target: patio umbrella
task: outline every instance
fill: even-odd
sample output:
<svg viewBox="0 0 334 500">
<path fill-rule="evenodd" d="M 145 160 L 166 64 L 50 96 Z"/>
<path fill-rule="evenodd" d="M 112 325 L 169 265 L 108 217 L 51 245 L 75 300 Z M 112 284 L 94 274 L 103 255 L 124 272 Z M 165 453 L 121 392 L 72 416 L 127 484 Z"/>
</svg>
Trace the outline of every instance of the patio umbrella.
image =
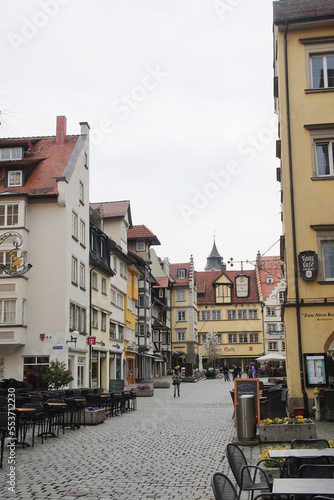
<svg viewBox="0 0 334 500">
<path fill-rule="evenodd" d="M 256 361 L 262 362 L 269 361 L 285 361 L 285 356 L 282 355 L 277 353 L 270 353 L 272 354 L 267 354 L 258 358 L 256 358 Z M 271 367 L 272 375 L 273 373 L 273 364 Z"/>
</svg>

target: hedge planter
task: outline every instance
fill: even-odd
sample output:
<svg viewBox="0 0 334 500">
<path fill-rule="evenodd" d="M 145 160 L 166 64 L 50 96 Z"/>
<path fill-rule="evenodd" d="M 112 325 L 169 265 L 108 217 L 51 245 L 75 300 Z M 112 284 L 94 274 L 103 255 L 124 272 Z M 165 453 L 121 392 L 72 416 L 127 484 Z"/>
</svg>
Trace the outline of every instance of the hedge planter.
<svg viewBox="0 0 334 500">
<path fill-rule="evenodd" d="M 296 424 L 282 424 L 260 425 L 259 430 L 259 434 L 260 442 L 268 442 L 272 443 L 281 442 L 290 442 L 294 439 L 316 439 L 316 425 L 313 421 L 312 423 Z"/>
<path fill-rule="evenodd" d="M 159 382 L 154 382 L 153 384 L 153 388 L 170 388 L 170 384 L 169 382 L 157 381 Z"/>
<path fill-rule="evenodd" d="M 154 389 L 138 389 L 136 392 L 136 396 L 139 397 L 152 397 L 154 394 Z"/>
</svg>

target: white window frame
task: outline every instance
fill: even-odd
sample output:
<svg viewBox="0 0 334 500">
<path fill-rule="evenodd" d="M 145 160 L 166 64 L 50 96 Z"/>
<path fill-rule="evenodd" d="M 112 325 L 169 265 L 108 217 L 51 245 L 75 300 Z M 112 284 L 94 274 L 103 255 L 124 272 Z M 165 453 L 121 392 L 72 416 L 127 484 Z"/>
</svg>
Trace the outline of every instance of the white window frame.
<svg viewBox="0 0 334 500">
<path fill-rule="evenodd" d="M 274 307 L 267 306 L 266 310 L 267 314 L 268 317 L 272 317 L 276 316 L 276 308 Z"/>
<path fill-rule="evenodd" d="M 81 181 L 79 181 L 79 201 L 83 206 L 84 204 L 84 183 Z"/>
<path fill-rule="evenodd" d="M 80 275 L 79 280 L 80 288 L 85 289 L 85 284 L 86 280 L 85 273 L 85 264 L 82 262 L 80 262 Z"/>
<path fill-rule="evenodd" d="M 91 275 L 91 285 L 92 289 L 97 290 L 98 290 L 98 275 L 94 270 Z"/>
<path fill-rule="evenodd" d="M 234 309 L 230 310 L 227 310 L 227 319 L 230 320 L 236 320 L 236 310 Z"/>
<path fill-rule="evenodd" d="M 18 187 L 22 186 L 23 176 L 22 171 L 15 170 L 13 171 L 8 171 L 8 178 L 7 183 L 8 187 Z"/>
<path fill-rule="evenodd" d="M 239 333 L 239 343 L 248 343 L 248 334 L 246 333 Z"/>
<path fill-rule="evenodd" d="M 117 304 L 117 294 L 116 290 L 112 287 L 110 289 L 110 302 L 115 305 Z"/>
<path fill-rule="evenodd" d="M 136 251 L 141 252 L 145 251 L 146 247 L 145 242 L 145 240 L 140 240 L 136 241 Z"/>
<path fill-rule="evenodd" d="M 201 315 L 202 321 L 207 321 L 211 320 L 211 311 L 209 310 L 205 310 L 201 311 L 202 314 Z"/>
<path fill-rule="evenodd" d="M 0 302 L 0 324 L 15 324 L 16 322 L 16 300 L 14 299 L 1 299 Z"/>
<path fill-rule="evenodd" d="M 107 295 L 107 280 L 106 278 L 102 276 L 101 279 L 101 292 L 103 295 Z"/>
<path fill-rule="evenodd" d="M 334 52 L 326 54 L 311 55 L 310 59 L 310 64 L 311 76 L 310 74 L 311 82 L 311 88 L 319 90 L 333 88 L 333 86 L 329 86 L 328 73 L 328 58 L 334 58 Z M 323 81 L 323 86 L 314 86 L 314 80 L 313 61 L 316 59 L 322 59 L 322 67 L 323 77 L 322 75 Z"/>
<path fill-rule="evenodd" d="M 249 319 L 256 320 L 258 319 L 258 310 L 256 309 L 249 309 Z"/>
<path fill-rule="evenodd" d="M 250 333 L 249 336 L 249 342 L 252 343 L 258 343 L 259 341 L 259 334 L 257 333 Z"/>
<path fill-rule="evenodd" d="M 238 343 L 237 334 L 235 333 L 230 333 L 232 334 L 228 334 L 228 343 L 231 344 L 236 344 Z"/>
<path fill-rule="evenodd" d="M 176 290 L 176 301 L 180 302 L 184 302 L 186 299 L 185 294 L 185 290 L 183 289 L 179 290 Z"/>
<path fill-rule="evenodd" d="M 78 215 L 75 213 L 77 212 L 72 211 L 72 237 L 76 240 L 78 240 Z"/>
<path fill-rule="evenodd" d="M 318 255 L 319 263 L 318 261 L 319 277 L 319 281 L 325 283 L 333 283 L 334 279 L 334 268 L 333 271 L 333 275 L 331 276 L 326 273 L 326 267 L 324 251 L 324 246 L 329 244 L 334 245 L 334 225 L 330 225 L 326 226 L 311 226 L 316 231 L 317 239 L 317 245 Z"/>
<path fill-rule="evenodd" d="M 278 342 L 276 341 L 270 341 L 268 344 L 268 351 L 278 351 Z"/>
<path fill-rule="evenodd" d="M 116 323 L 110 321 L 109 326 L 109 338 L 114 339 L 116 338 L 117 334 L 117 332 Z"/>
<path fill-rule="evenodd" d="M 21 147 L 15 147 L 11 148 L 1 148 L 0 151 L 0 161 L 21 160 L 23 157 L 23 148 Z"/>
<path fill-rule="evenodd" d="M 86 227 L 85 220 L 84 222 L 81 218 L 80 220 L 80 244 L 85 247 L 86 243 Z"/>
<path fill-rule="evenodd" d="M 123 310 L 124 308 L 124 296 L 121 294 L 117 292 L 117 307 L 118 307 Z"/>
<path fill-rule="evenodd" d="M 177 278 L 180 279 L 185 279 L 186 277 L 186 269 L 184 268 L 179 268 L 181 269 L 177 269 Z"/>
<path fill-rule="evenodd" d="M 93 328 L 97 329 L 98 327 L 98 310 L 94 308 L 92 310 L 92 328 Z"/>
<path fill-rule="evenodd" d="M 186 310 L 178 310 L 177 313 L 177 321 L 180 322 L 185 322 L 186 320 Z"/>
<path fill-rule="evenodd" d="M 160 299 L 164 298 L 164 289 L 160 288 L 159 290 L 159 294 L 158 295 Z"/>
<path fill-rule="evenodd" d="M 238 309 L 238 320 L 246 320 L 247 318 L 247 310 L 245 309 Z"/>
<path fill-rule="evenodd" d="M 271 275 L 267 275 L 266 277 L 266 281 L 268 285 L 272 285 L 274 281 L 273 276 Z"/>
<path fill-rule="evenodd" d="M 78 259 L 74 256 L 72 256 L 71 267 L 71 278 L 72 284 L 78 285 Z"/>
<path fill-rule="evenodd" d="M 306 92 L 322 92 L 332 88 L 327 86 L 321 87 L 313 87 L 313 78 L 312 63 L 312 59 L 316 57 L 321 57 L 325 58 L 329 57 L 334 56 L 334 41 L 329 40 L 325 38 L 308 38 L 306 39 L 300 39 L 300 42 L 305 45 L 305 57 L 306 79 L 306 85 L 307 87 Z M 326 73 L 326 82 L 328 85 L 327 75 Z M 326 68 L 327 70 L 327 63 Z"/>
<path fill-rule="evenodd" d="M 221 319 L 221 310 L 213 310 L 212 313 L 212 320 L 215 321 L 220 321 Z"/>
<path fill-rule="evenodd" d="M 107 327 L 107 316 L 105 312 L 101 312 L 101 331 L 106 331 Z"/>
<path fill-rule="evenodd" d="M 178 331 L 176 332 L 177 340 L 178 342 L 182 342 L 186 340 L 186 331 L 184 330 L 180 331 Z"/>
<path fill-rule="evenodd" d="M 11 203 L 7 203 L 9 204 L 1 204 L 0 207 L 0 211 L 4 206 L 3 215 L 4 223 L 2 226 L 0 223 L 0 227 L 10 227 L 17 226 L 19 221 L 19 204 Z M 14 212 L 10 214 L 9 211 L 10 206 Z M 13 223 L 9 223 L 10 220 Z"/>
</svg>

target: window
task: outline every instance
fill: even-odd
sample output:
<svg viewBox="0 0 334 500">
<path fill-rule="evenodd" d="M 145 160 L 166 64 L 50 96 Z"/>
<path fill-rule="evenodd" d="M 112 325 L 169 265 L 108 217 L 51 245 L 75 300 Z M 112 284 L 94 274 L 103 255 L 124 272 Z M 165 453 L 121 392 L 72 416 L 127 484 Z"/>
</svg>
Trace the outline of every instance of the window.
<svg viewBox="0 0 334 500">
<path fill-rule="evenodd" d="M 272 285 L 274 281 L 273 278 L 273 276 L 271 275 L 266 275 L 266 281 L 268 285 Z"/>
<path fill-rule="evenodd" d="M 178 279 L 182 279 L 186 278 L 186 269 L 178 269 L 177 272 L 177 277 Z"/>
<path fill-rule="evenodd" d="M 122 294 L 118 293 L 117 294 L 117 304 L 116 304 L 119 308 L 124 309 L 124 296 Z"/>
<path fill-rule="evenodd" d="M 312 88 L 315 89 L 327 88 L 334 87 L 334 54 L 330 54 L 328 55 L 320 55 L 311 57 L 311 70 Z"/>
<path fill-rule="evenodd" d="M 117 271 L 117 260 L 116 256 L 114 256 L 113 261 L 113 269 L 116 273 Z"/>
<path fill-rule="evenodd" d="M 80 287 L 83 289 L 85 289 L 85 263 L 84 265 L 81 261 L 80 264 Z"/>
<path fill-rule="evenodd" d="M 235 320 L 236 318 L 236 310 L 228 310 L 227 313 L 227 319 L 230 320 Z"/>
<path fill-rule="evenodd" d="M 43 380 L 43 376 L 45 372 L 49 365 L 49 356 L 25 356 L 23 359 L 23 379 L 32 385 L 34 389 L 48 389 L 47 384 Z"/>
<path fill-rule="evenodd" d="M 0 323 L 3 324 L 12 324 L 16 322 L 16 300 L 0 300 Z"/>
<path fill-rule="evenodd" d="M 22 186 L 22 171 L 8 171 L 8 187 L 11 187 Z"/>
<path fill-rule="evenodd" d="M 94 328 L 98 328 L 98 311 L 95 309 L 93 309 L 92 312 L 92 327 Z"/>
<path fill-rule="evenodd" d="M 72 237 L 77 240 L 78 238 L 78 215 L 74 212 L 72 212 Z"/>
<path fill-rule="evenodd" d="M 250 333 L 249 336 L 249 342 L 252 343 L 257 343 L 259 342 L 258 333 Z"/>
<path fill-rule="evenodd" d="M 285 292 L 286 291 L 283 290 L 279 291 L 279 303 L 282 304 L 284 303 L 285 297 Z"/>
<path fill-rule="evenodd" d="M 124 326 L 120 325 L 118 325 L 118 338 L 121 340 L 125 339 L 124 338 Z"/>
<path fill-rule="evenodd" d="M 239 309 L 238 312 L 238 318 L 239 320 L 243 320 L 247 319 L 247 310 L 241 309 Z"/>
<path fill-rule="evenodd" d="M 202 311 L 202 319 L 203 321 L 207 321 L 210 320 L 210 311 Z"/>
<path fill-rule="evenodd" d="M 278 349 L 278 343 L 276 342 L 269 342 L 268 346 L 268 350 L 271 351 L 277 351 Z"/>
<path fill-rule="evenodd" d="M 136 244 L 136 251 L 142 252 L 140 251 L 145 251 L 145 241 L 137 241 Z"/>
<path fill-rule="evenodd" d="M 222 284 L 218 284 L 215 289 L 215 293 L 216 303 L 231 303 L 231 286 L 228 284 L 226 285 Z"/>
<path fill-rule="evenodd" d="M 98 290 L 98 274 L 96 272 L 92 272 L 91 277 L 91 285 L 93 289 Z"/>
<path fill-rule="evenodd" d="M 324 282 L 333 282 L 334 278 L 334 227 L 332 224 L 327 226 L 310 226 L 315 230 L 317 234 L 317 244 L 319 263 L 319 281 Z"/>
<path fill-rule="evenodd" d="M 23 157 L 23 149 L 19 147 L 15 148 L 6 148 L 0 149 L 0 161 L 15 160 L 21 160 Z"/>
<path fill-rule="evenodd" d="M 164 298 L 164 289 L 159 289 L 159 297 L 160 299 Z"/>
<path fill-rule="evenodd" d="M 285 351 L 285 341 L 283 341 L 281 342 L 282 350 L 283 351 Z"/>
<path fill-rule="evenodd" d="M 139 297 L 139 307 L 143 308 L 144 306 L 145 301 L 144 303 L 144 297 L 145 296 L 141 295 Z"/>
<path fill-rule="evenodd" d="M 140 324 L 139 327 L 139 334 L 140 336 L 144 336 L 145 332 L 144 324 Z"/>
<path fill-rule="evenodd" d="M 180 311 L 177 311 L 177 321 L 186 321 L 186 311 L 184 310 Z"/>
<path fill-rule="evenodd" d="M 132 277 L 130 273 L 128 273 L 128 285 L 131 286 L 132 281 Z"/>
<path fill-rule="evenodd" d="M 86 309 L 72 303 L 70 303 L 70 331 L 77 330 L 81 333 L 86 333 Z"/>
<path fill-rule="evenodd" d="M 116 296 L 116 292 L 111 286 L 110 293 L 110 298 L 111 304 L 112 302 L 115 306 L 117 301 Z"/>
<path fill-rule="evenodd" d="M 240 334 L 239 335 L 239 343 L 248 343 L 248 334 L 244 333 Z"/>
<path fill-rule="evenodd" d="M 120 276 L 121 276 L 126 279 L 127 275 L 127 269 L 126 265 L 122 262 L 120 262 Z"/>
<path fill-rule="evenodd" d="M 84 387 L 84 382 L 85 364 L 85 359 L 84 357 L 80 357 L 78 358 L 77 375 L 77 379 L 78 387 Z"/>
<path fill-rule="evenodd" d="M 135 288 L 138 288 L 138 279 L 139 278 L 135 277 Z"/>
<path fill-rule="evenodd" d="M 222 335 L 221 334 L 217 334 L 217 340 L 218 344 L 221 344 L 222 342 Z"/>
<path fill-rule="evenodd" d="M 276 311 L 275 307 L 267 307 L 266 312 L 267 310 L 267 316 L 272 316 L 270 317 L 276 316 Z"/>
<path fill-rule="evenodd" d="M 205 344 L 207 336 L 208 335 L 204 334 L 200 337 L 202 337 L 202 344 Z"/>
<path fill-rule="evenodd" d="M 80 223 L 80 244 L 83 246 L 85 246 L 86 242 L 86 227 L 85 223 L 81 218 Z"/>
<path fill-rule="evenodd" d="M 237 334 L 228 334 L 228 343 L 230 344 L 237 343 Z"/>
<path fill-rule="evenodd" d="M 184 331 L 177 331 L 177 341 L 185 341 L 186 332 Z"/>
<path fill-rule="evenodd" d="M 185 301 L 185 290 L 177 290 L 176 293 L 176 301 Z"/>
<path fill-rule="evenodd" d="M 101 313 L 101 329 L 102 331 L 106 331 L 107 326 L 106 328 L 107 323 L 106 320 L 107 316 L 106 313 L 102 312 Z"/>
<path fill-rule="evenodd" d="M 160 331 L 158 330 L 154 330 L 153 333 L 153 342 L 160 342 Z"/>
<path fill-rule="evenodd" d="M 6 205 L 0 205 L 0 226 L 13 226 L 18 225 L 18 204 L 10 204 Z"/>
<path fill-rule="evenodd" d="M 257 309 L 250 309 L 249 312 L 249 319 L 258 319 L 258 313 Z"/>
<path fill-rule="evenodd" d="M 326 142 L 316 142 L 315 146 L 316 148 L 316 154 L 317 174 L 319 177 L 324 176 L 333 176 L 333 161 L 334 141 L 328 141 Z"/>
<path fill-rule="evenodd" d="M 79 200 L 81 204 L 84 204 L 84 185 L 80 180 L 79 182 Z"/>
<path fill-rule="evenodd" d="M 221 311 L 219 310 L 213 310 L 212 313 L 212 320 L 216 320 L 217 321 L 221 320 Z"/>
<path fill-rule="evenodd" d="M 100 252 L 101 258 L 105 259 L 106 255 L 106 247 L 105 240 L 103 239 L 101 239 L 100 244 Z"/>
<path fill-rule="evenodd" d="M 109 327 L 109 337 L 112 338 L 116 338 L 116 324 L 111 321 L 110 320 Z"/>
<path fill-rule="evenodd" d="M 107 295 L 107 282 L 106 278 L 102 277 L 101 278 L 101 293 L 105 295 Z"/>
<path fill-rule="evenodd" d="M 273 333 L 277 331 L 277 325 L 275 324 L 268 324 L 268 332 L 269 334 Z"/>
<path fill-rule="evenodd" d="M 78 273 L 78 263 L 77 259 L 73 256 L 72 257 L 72 261 L 71 276 L 72 284 L 73 284 L 77 285 Z"/>
</svg>

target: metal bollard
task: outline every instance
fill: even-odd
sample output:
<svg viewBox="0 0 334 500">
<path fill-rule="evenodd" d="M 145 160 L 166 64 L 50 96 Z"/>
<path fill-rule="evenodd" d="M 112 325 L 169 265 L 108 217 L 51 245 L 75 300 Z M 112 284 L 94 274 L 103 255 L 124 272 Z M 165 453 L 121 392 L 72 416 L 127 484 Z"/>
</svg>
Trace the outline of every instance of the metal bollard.
<svg viewBox="0 0 334 500">
<path fill-rule="evenodd" d="M 316 421 L 320 421 L 321 420 L 320 403 L 320 391 L 316 386 L 313 392 L 314 392 L 314 405 L 312 409 L 315 411 L 315 419 Z"/>
</svg>

